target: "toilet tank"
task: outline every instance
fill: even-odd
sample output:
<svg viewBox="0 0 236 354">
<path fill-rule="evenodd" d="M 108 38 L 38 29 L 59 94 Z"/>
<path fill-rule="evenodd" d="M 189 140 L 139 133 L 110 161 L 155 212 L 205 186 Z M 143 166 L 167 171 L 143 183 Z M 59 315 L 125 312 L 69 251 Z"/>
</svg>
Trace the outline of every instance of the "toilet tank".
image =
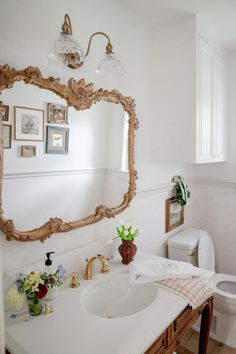
<svg viewBox="0 0 236 354">
<path fill-rule="evenodd" d="M 198 266 L 198 244 L 201 237 L 205 231 L 198 229 L 186 229 L 176 234 L 167 241 L 168 249 L 168 257 L 171 259 L 181 261 L 188 262 L 194 265 L 194 266 Z"/>
</svg>

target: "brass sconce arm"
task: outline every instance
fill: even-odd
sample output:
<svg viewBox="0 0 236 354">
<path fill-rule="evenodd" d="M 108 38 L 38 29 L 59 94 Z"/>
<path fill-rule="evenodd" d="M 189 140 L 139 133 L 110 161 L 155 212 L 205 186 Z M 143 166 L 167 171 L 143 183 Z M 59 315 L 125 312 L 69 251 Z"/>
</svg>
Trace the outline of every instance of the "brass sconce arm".
<svg viewBox="0 0 236 354">
<path fill-rule="evenodd" d="M 63 33 L 72 34 L 72 27 L 69 15 L 67 14 L 65 14 L 64 19 L 64 21 L 61 27 L 61 29 Z"/>
<path fill-rule="evenodd" d="M 108 53 L 112 53 L 112 49 L 113 49 L 110 38 L 106 33 L 98 31 L 99 32 L 95 32 L 90 36 L 88 44 L 86 54 L 85 52 L 85 57 L 87 57 L 89 53 L 91 45 L 92 39 L 97 35 L 102 35 L 106 37 L 108 41 L 106 48 L 106 52 Z M 61 27 L 62 32 L 66 34 L 72 34 L 72 27 L 69 15 L 67 14 L 65 14 L 64 19 L 64 21 Z"/>
<path fill-rule="evenodd" d="M 54 42 L 48 55 L 49 59 L 56 61 L 60 60 L 67 66 L 73 69 L 77 69 L 83 65 L 84 59 L 89 54 L 92 40 L 95 36 L 100 35 L 106 37 L 107 41 L 106 50 L 104 58 L 98 63 L 96 71 L 98 73 L 101 75 L 113 76 L 114 75 L 123 75 L 125 72 L 124 68 L 122 64 L 116 57 L 114 53 L 110 38 L 106 33 L 102 32 L 94 32 L 90 37 L 85 55 L 83 50 L 80 46 L 78 42 L 73 38 L 72 33 L 72 27 L 69 15 L 65 14 L 63 23 L 61 27 L 61 31 L 58 39 Z"/>
<path fill-rule="evenodd" d="M 113 49 L 110 38 L 106 33 L 102 32 L 94 32 L 90 37 L 86 53 L 85 52 L 85 57 L 87 57 L 89 53 L 91 45 L 92 39 L 97 35 L 102 35 L 106 37 L 108 41 L 108 43 L 106 47 L 106 52 L 109 53 L 113 53 L 112 50 Z"/>
</svg>

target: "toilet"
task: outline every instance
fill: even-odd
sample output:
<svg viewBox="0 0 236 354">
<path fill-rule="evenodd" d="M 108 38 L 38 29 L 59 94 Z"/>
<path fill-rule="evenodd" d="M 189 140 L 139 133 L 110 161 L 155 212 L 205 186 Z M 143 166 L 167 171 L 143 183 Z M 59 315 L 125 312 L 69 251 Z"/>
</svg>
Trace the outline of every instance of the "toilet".
<svg viewBox="0 0 236 354">
<path fill-rule="evenodd" d="M 215 271 L 215 257 L 214 246 L 211 238 L 207 231 L 198 229 L 185 229 L 175 235 L 167 241 L 169 258 L 175 260 L 188 262 L 194 265 L 208 270 Z M 215 273 L 210 280 L 214 295 L 214 309 L 221 313 L 233 316 L 236 316 L 236 276 L 224 274 Z"/>
</svg>

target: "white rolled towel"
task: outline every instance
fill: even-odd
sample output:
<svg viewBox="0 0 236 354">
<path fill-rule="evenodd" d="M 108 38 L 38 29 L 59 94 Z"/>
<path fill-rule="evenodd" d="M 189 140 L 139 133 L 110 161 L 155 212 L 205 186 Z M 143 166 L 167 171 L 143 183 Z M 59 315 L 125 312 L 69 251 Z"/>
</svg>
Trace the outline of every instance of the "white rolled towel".
<svg viewBox="0 0 236 354">
<path fill-rule="evenodd" d="M 214 272 L 203 269 L 196 267 L 191 264 L 186 262 L 176 261 L 169 259 L 161 257 L 157 257 L 156 259 L 147 260 L 135 260 L 129 264 L 130 282 L 133 283 L 144 283 L 161 280 L 168 279 L 184 278 L 199 277 L 203 277 L 208 280 L 213 276 Z"/>
</svg>

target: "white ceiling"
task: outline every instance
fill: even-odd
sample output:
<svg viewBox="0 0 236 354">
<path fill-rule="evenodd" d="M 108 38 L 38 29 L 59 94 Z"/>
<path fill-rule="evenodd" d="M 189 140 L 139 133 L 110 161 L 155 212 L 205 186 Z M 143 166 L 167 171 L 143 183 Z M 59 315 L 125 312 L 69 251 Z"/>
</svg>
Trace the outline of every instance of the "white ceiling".
<svg viewBox="0 0 236 354">
<path fill-rule="evenodd" d="M 230 50 L 236 50 L 236 0 L 117 0 L 122 4 L 147 21 L 152 26 L 156 26 L 164 22 L 170 21 L 192 13 L 196 14 L 201 18 L 204 23 L 208 25 L 209 29 L 218 40 L 223 45 Z"/>
</svg>

